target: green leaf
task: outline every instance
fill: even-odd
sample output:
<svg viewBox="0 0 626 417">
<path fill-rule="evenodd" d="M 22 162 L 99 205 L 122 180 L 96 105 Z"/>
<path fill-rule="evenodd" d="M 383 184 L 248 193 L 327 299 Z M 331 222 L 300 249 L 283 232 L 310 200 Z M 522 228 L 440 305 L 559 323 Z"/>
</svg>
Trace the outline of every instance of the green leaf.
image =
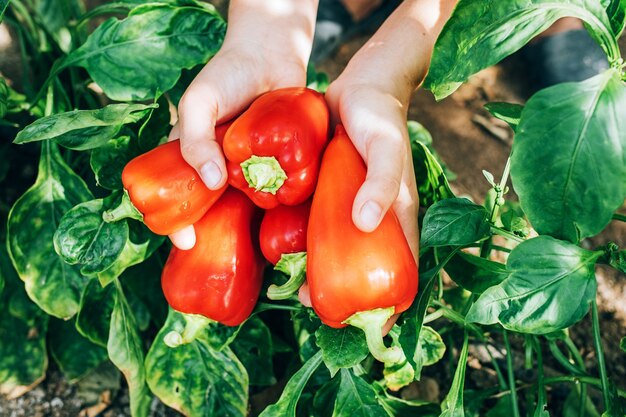
<svg viewBox="0 0 626 417">
<path fill-rule="evenodd" d="M 611 28 L 616 38 L 619 38 L 624 29 L 626 21 L 626 0 L 611 0 L 607 8 L 607 14 L 609 18 L 611 24 Z"/>
<path fill-rule="evenodd" d="M 420 124 L 414 121 L 409 121 L 407 124 L 409 134 L 414 168 L 420 200 L 421 207 L 429 207 L 438 201 L 448 198 L 455 197 L 450 188 L 446 174 L 446 170 L 442 167 L 431 146 L 432 142 L 432 138 L 429 132 Z"/>
<path fill-rule="evenodd" d="M 626 192 L 626 119 L 622 114 L 626 104 L 626 86 L 620 79 L 617 71 L 611 69 L 583 82 L 562 84 L 542 90 L 530 99 L 524 109 L 513 147 L 511 162 L 511 177 L 523 209 L 532 224 L 539 233 L 576 242 L 583 238 L 597 234 L 610 222 L 614 211 L 623 203 Z"/>
<path fill-rule="evenodd" d="M 125 166 L 134 156 L 129 150 L 130 136 L 122 136 L 108 141 L 104 145 L 93 150 L 90 157 L 90 165 L 95 175 L 97 184 L 102 187 L 111 190 L 121 190 L 123 187 L 121 176 L 122 171 Z"/>
<path fill-rule="evenodd" d="M 49 337 L 50 353 L 70 383 L 75 383 L 89 372 L 94 370 L 102 363 L 107 360 L 107 351 L 102 347 L 94 344 L 80 334 L 76 329 L 74 325 L 74 320 L 65 321 L 57 320 L 51 320 L 49 327 Z"/>
<path fill-rule="evenodd" d="M 386 390 L 381 394 L 378 395 L 378 399 L 390 416 L 397 417 L 413 416 L 428 417 L 437 417 L 440 413 L 440 409 L 437 404 L 436 404 L 421 400 L 407 400 L 390 395 Z"/>
<path fill-rule="evenodd" d="M 4 14 L 8 5 L 9 1 L 10 0 L 0 0 L 0 23 L 2 22 Z"/>
<path fill-rule="evenodd" d="M 569 394 L 563 404 L 563 408 L 562 417 L 580 417 L 581 395 L 581 391 L 579 386 L 573 386 Z M 584 402 L 584 417 L 600 417 L 600 414 L 597 410 L 591 399 L 586 394 Z"/>
<path fill-rule="evenodd" d="M 441 412 L 440 417 L 464 417 L 463 395 L 468 354 L 468 335 L 465 331 L 464 341 L 462 349 L 459 357 L 459 361 L 454 376 L 451 387 L 448 393 L 441 404 L 442 414 Z"/>
<path fill-rule="evenodd" d="M 272 339 L 270 330 L 264 322 L 257 317 L 252 317 L 243 324 L 234 341 L 230 346 L 248 372 L 250 385 L 264 386 L 273 385 L 277 382 L 273 370 L 273 350 Z"/>
<path fill-rule="evenodd" d="M 417 348 L 416 355 L 419 360 L 420 367 L 433 365 L 443 358 L 446 350 L 446 347 L 439 333 L 429 326 L 423 326 L 420 332 Z"/>
<path fill-rule="evenodd" d="M 108 223 L 104 221 L 102 215 L 104 211 L 110 208 L 110 199 L 96 199 L 76 205 L 62 217 L 58 228 L 54 235 L 54 248 L 67 264 L 81 266 L 80 272 L 84 275 L 92 275 L 103 271 L 110 267 L 120 255 L 129 237 L 128 225 L 126 221 Z"/>
<path fill-rule="evenodd" d="M 123 374 L 128 384 L 131 414 L 135 417 L 146 417 L 149 413 L 151 395 L 146 382 L 146 370 L 144 364 L 144 357 L 143 344 L 137 326 L 136 321 L 128 304 L 119 281 L 115 281 L 115 302 L 111 317 L 110 328 L 107 345 L 107 350 L 111 361 Z"/>
<path fill-rule="evenodd" d="M 355 375 L 350 371 L 346 369 L 341 369 L 340 377 L 341 377 L 334 410 L 333 417 L 387 417 L 388 415 L 383 406 L 379 403 L 374 389 L 366 382 L 361 378 Z"/>
<path fill-rule="evenodd" d="M 0 119 L 4 118 L 8 111 L 8 97 L 9 91 L 8 87 L 4 78 L 0 77 Z M 1 22 L 2 6 L 2 1 L 0 0 L 0 20 Z"/>
<path fill-rule="evenodd" d="M 500 283 L 509 276 L 509 273 L 503 264 L 463 252 L 457 252 L 450 261 L 446 264 L 445 269 L 448 274 L 453 281 L 463 288 L 476 294 L 480 294 L 489 288 Z"/>
<path fill-rule="evenodd" d="M 363 331 L 354 327 L 350 326 L 339 329 L 332 328 L 323 324 L 315 333 L 317 346 L 322 350 L 323 360 L 330 372 L 332 378 L 340 368 L 349 368 L 357 365 L 365 359 L 369 353 L 369 351 Z"/>
<path fill-rule="evenodd" d="M 623 337 L 620 342 L 620 348 L 624 351 L 626 352 L 626 337 Z"/>
<path fill-rule="evenodd" d="M 484 107 L 495 117 L 509 124 L 510 127 L 514 130 L 516 130 L 519 124 L 521 116 L 522 111 L 524 106 L 519 104 L 510 103 L 504 102 L 488 102 Z"/>
<path fill-rule="evenodd" d="M 246 370 L 230 349 L 226 347 L 220 351 L 212 349 L 207 342 L 207 333 L 204 332 L 191 343 L 172 348 L 166 346 L 162 339 L 172 331 L 182 332 L 186 323 L 181 314 L 171 309 L 166 323 L 155 338 L 146 358 L 146 369 L 150 388 L 165 404 L 189 417 L 245 417 L 247 413 L 248 391 L 248 376 Z"/>
<path fill-rule="evenodd" d="M 129 268 L 122 274 L 121 279 L 125 287 L 135 295 L 149 311 L 150 317 L 157 328 L 161 328 L 164 324 L 168 314 L 168 305 L 163 294 L 161 286 L 161 274 L 164 264 L 159 253 L 160 252 L 156 252 L 146 260 L 136 265 Z"/>
<path fill-rule="evenodd" d="M 333 378 L 325 383 L 320 389 L 318 389 L 314 395 L 313 404 L 314 415 L 317 417 L 332 417 L 335 403 L 340 382 L 340 378 Z"/>
<path fill-rule="evenodd" d="M 590 33 L 607 52 L 612 61 L 619 59 L 619 48 L 611 30 L 606 12 L 597 0 L 516 0 L 485 2 L 470 0 L 459 0 L 453 14 L 444 27 L 436 43 L 428 74 L 424 84 L 427 89 L 431 90 L 439 101 L 454 92 L 468 77 L 498 62 L 515 52 L 558 19 L 567 16 L 579 17 L 588 25 Z"/>
<path fill-rule="evenodd" d="M 464 198 L 449 198 L 440 201 L 429 207 L 424 217 L 422 226 L 420 248 L 447 246 L 460 246 L 484 239 L 489 236 L 490 226 L 487 220 L 489 214 L 484 207 L 475 204 Z"/>
<path fill-rule="evenodd" d="M 30 298 L 45 312 L 59 318 L 69 318 L 77 312 L 80 296 L 87 280 L 80 274 L 77 268 L 66 265 L 54 250 L 53 237 L 62 216 L 74 206 L 79 203 L 93 198 L 83 180 L 74 173 L 63 160 L 56 145 L 49 142 L 42 146 L 38 177 L 34 185 L 19 198 L 9 213 L 8 226 L 8 247 L 10 256 L 20 277 L 25 283 L 26 290 Z"/>
<path fill-rule="evenodd" d="M 310 358 L 290 379 L 284 389 L 279 399 L 276 403 L 269 406 L 261 413 L 259 417 L 296 417 L 296 407 L 305 386 L 312 375 L 322 362 L 322 352 L 318 351 L 315 355 Z"/>
<path fill-rule="evenodd" d="M 146 226 L 139 222 L 123 220 L 122 222 L 128 222 L 129 236 L 120 254 L 113 264 L 107 269 L 102 272 L 98 273 L 98 278 L 102 285 L 107 285 L 122 274 L 128 268 L 138 264 L 149 258 L 161 245 L 164 241 L 166 237 L 153 234 Z"/>
<path fill-rule="evenodd" d="M 80 309 L 77 316 L 76 325 L 77 331 L 92 342 L 103 347 L 107 347 L 108 338 L 111 325 L 111 317 L 115 303 L 115 286 L 108 286 L 103 288 L 97 280 L 90 280 L 85 288 L 80 301 Z"/>
<path fill-rule="evenodd" d="M 96 148 L 105 145 L 108 141 L 116 136 L 124 125 L 136 122 L 143 118 L 154 105 L 132 104 L 111 104 L 100 109 L 92 110 L 76 110 L 63 113 L 59 113 L 40 118 L 19 132 L 13 143 L 20 144 L 45 140 L 53 140 L 64 147 L 76 150 L 84 150 Z"/>
<path fill-rule="evenodd" d="M 472 306 L 466 317 L 466 321 L 490 324 L 498 322 L 507 329 L 524 333 L 545 334 L 569 327 L 581 319 L 586 313 L 596 294 L 596 282 L 594 272 L 595 261 L 601 256 L 602 252 L 591 252 L 567 242 L 561 241 L 545 236 L 541 236 L 526 241 L 517 246 L 508 257 L 507 268 L 511 275 L 500 284 L 486 290 Z"/>
<path fill-rule="evenodd" d="M 133 9 L 125 19 L 110 18 L 99 25 L 82 46 L 70 54 L 60 68 L 76 65 L 83 66 L 110 99 L 121 101 L 138 101 L 150 99 L 160 93 L 166 92 L 175 85 L 183 68 L 189 69 L 196 65 L 207 62 L 220 48 L 224 36 L 226 25 L 222 18 L 211 7 L 195 7 L 158 4 L 148 4 Z"/>
<path fill-rule="evenodd" d="M 317 71 L 311 62 L 307 67 L 307 74 L 306 84 L 308 88 L 312 89 L 321 93 L 325 93 L 330 83 L 328 75 L 327 73 Z"/>
</svg>

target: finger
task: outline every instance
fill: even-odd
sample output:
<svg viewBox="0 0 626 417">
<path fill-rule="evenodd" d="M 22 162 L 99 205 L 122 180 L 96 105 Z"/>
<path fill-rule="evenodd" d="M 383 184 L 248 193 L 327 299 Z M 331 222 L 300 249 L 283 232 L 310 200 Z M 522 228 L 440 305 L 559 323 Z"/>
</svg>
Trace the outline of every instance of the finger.
<svg viewBox="0 0 626 417">
<path fill-rule="evenodd" d="M 382 329 L 382 335 L 385 336 L 387 335 L 397 320 L 399 318 L 400 314 L 396 314 L 392 316 L 391 316 L 383 326 Z"/>
<path fill-rule="evenodd" d="M 169 135 L 168 136 L 168 142 L 180 139 L 180 126 L 178 122 L 177 122 L 170 131 Z"/>
<path fill-rule="evenodd" d="M 416 261 L 418 261 L 419 247 L 418 213 L 419 207 L 419 197 L 416 185 L 415 175 L 411 155 L 407 152 L 407 158 L 404 165 L 403 175 L 397 199 L 393 204 L 393 208 L 402 228 L 410 248 Z"/>
<path fill-rule="evenodd" d="M 406 155 L 405 148 L 401 134 L 391 134 L 387 136 L 383 136 L 377 133 L 375 137 L 368 139 L 366 150 L 366 158 L 367 171 L 366 180 L 357 193 L 353 206 L 352 218 L 357 228 L 365 232 L 371 232 L 377 228 L 384 215 L 396 199 L 398 195 L 403 175 L 403 167 Z"/>
<path fill-rule="evenodd" d="M 169 235 L 169 237 L 172 242 L 174 246 L 181 250 L 188 250 L 193 248 L 196 242 L 196 238 L 195 231 L 193 225 L 190 225 L 176 232 Z"/>
<path fill-rule="evenodd" d="M 298 298 L 301 303 L 306 307 L 311 307 L 312 305 L 310 296 L 310 292 L 308 284 L 305 282 L 300 288 L 298 294 Z"/>
</svg>

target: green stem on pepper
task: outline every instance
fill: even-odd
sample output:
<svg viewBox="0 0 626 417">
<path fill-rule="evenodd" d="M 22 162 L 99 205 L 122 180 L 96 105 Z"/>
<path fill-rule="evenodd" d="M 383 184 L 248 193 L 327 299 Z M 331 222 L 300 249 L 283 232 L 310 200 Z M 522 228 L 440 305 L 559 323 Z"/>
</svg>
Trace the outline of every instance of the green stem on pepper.
<svg viewBox="0 0 626 417">
<path fill-rule="evenodd" d="M 245 178 L 249 185 L 257 191 L 268 192 L 275 195 L 278 190 L 284 183 L 287 178 L 286 174 L 275 157 L 260 157 L 254 155 L 240 164 Z"/>
<path fill-rule="evenodd" d="M 284 284 L 279 286 L 274 284 L 270 285 L 267 291 L 267 297 L 272 300 L 281 300 L 286 299 L 293 295 L 298 290 L 305 280 L 306 274 L 306 263 L 307 261 L 306 252 L 296 252 L 298 253 L 283 254 L 279 262 L 275 265 L 275 269 L 288 275 L 289 277 L 288 281 Z"/>
<path fill-rule="evenodd" d="M 125 190 L 119 205 L 112 209 L 105 211 L 102 216 L 105 222 L 110 223 L 118 221 L 127 218 L 131 218 L 136 220 L 143 221 L 143 216 L 137 209 L 133 204 L 130 199 L 129 193 Z"/>
<path fill-rule="evenodd" d="M 389 319 L 394 313 L 395 307 L 381 308 L 367 311 L 357 312 L 343 322 L 358 328 L 364 331 L 367 344 L 371 354 L 378 360 L 386 364 L 399 364 L 406 360 L 403 350 L 396 346 L 390 347 L 385 346 L 382 334 L 382 328 Z"/>
</svg>

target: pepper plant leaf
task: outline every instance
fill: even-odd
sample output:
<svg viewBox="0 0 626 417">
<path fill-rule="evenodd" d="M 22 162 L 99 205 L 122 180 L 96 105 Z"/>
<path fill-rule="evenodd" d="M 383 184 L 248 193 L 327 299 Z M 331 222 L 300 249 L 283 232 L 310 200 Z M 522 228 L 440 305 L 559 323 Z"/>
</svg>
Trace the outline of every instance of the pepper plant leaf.
<svg viewBox="0 0 626 417">
<path fill-rule="evenodd" d="M 463 346 L 459 357 L 459 361 L 454 376 L 450 390 L 442 402 L 441 406 L 442 410 L 440 417 L 464 417 L 464 397 L 463 397 L 468 354 L 468 335 L 466 330 L 464 338 Z"/>
<path fill-rule="evenodd" d="M 154 105 L 134 104 L 111 104 L 102 108 L 93 110 L 75 110 L 63 113 L 59 113 L 40 118 L 20 131 L 13 142 L 19 144 L 47 140 L 53 140 L 62 146 L 75 150 L 87 150 L 102 146 L 117 135 L 124 125 L 136 122 L 142 119 Z"/>
<path fill-rule="evenodd" d="M 476 294 L 480 294 L 490 287 L 499 284 L 510 275 L 504 264 L 463 252 L 457 252 L 447 264 L 445 270 L 453 281 L 463 288 Z"/>
<path fill-rule="evenodd" d="M 626 20 L 626 1 L 622 0 L 611 0 L 606 10 L 611 24 L 611 28 L 616 38 L 619 38 L 623 31 L 625 26 Z"/>
<path fill-rule="evenodd" d="M 185 320 L 180 313 L 170 310 L 166 323 L 156 336 L 146 358 L 147 379 L 151 390 L 168 406 L 190 417 L 243 417 L 247 416 L 248 390 L 248 375 L 244 367 L 228 346 L 219 351 L 211 348 L 207 341 L 207 332 L 203 332 L 193 342 L 173 348 L 168 347 L 164 342 L 165 336 L 172 331 L 182 332 L 185 326 Z"/>
<path fill-rule="evenodd" d="M 0 0 L 0 23 L 2 22 L 4 14 L 9 3 L 9 0 Z"/>
<path fill-rule="evenodd" d="M 206 5 L 201 8 L 197 2 L 192 6 L 173 5 L 156 3 L 135 7 L 125 19 L 110 18 L 98 26 L 83 45 L 71 53 L 62 64 L 55 69 L 53 75 L 65 67 L 77 65 L 84 67 L 92 78 L 112 100 L 123 101 L 138 101 L 151 99 L 160 93 L 166 92 L 176 84 L 183 68 L 188 69 L 208 61 L 220 48 L 225 32 L 226 24 L 212 6 Z"/>
<path fill-rule="evenodd" d="M 110 208 L 110 198 L 92 200 L 79 204 L 66 213 L 61 219 L 59 226 L 54 235 L 54 246 L 56 251 L 68 265 L 81 265 L 81 274 L 86 275 L 92 275 L 103 271 L 110 267 L 120 255 L 129 237 L 128 225 L 126 221 L 108 223 L 104 221 L 102 215 L 104 211 Z"/>
<path fill-rule="evenodd" d="M 495 117 L 509 124 L 510 127 L 515 131 L 519 123 L 523 106 L 519 104 L 502 102 L 488 102 L 484 107 Z"/>
<path fill-rule="evenodd" d="M 357 365 L 366 358 L 369 353 L 364 333 L 360 329 L 350 326 L 339 329 L 335 329 L 325 325 L 321 325 L 315 333 L 315 341 L 322 351 L 323 359 L 333 378 L 340 368 L 349 368 Z"/>
<path fill-rule="evenodd" d="M 259 317 L 252 317 L 242 324 L 242 326 L 236 337 L 230 346 L 248 372 L 249 380 L 250 385 L 263 386 L 274 385 L 277 381 L 273 369 L 273 346 L 271 332 L 267 325 Z"/>
<path fill-rule="evenodd" d="M 591 252 L 575 245 L 546 236 L 540 236 L 521 243 L 509 254 L 507 268 L 511 275 L 500 284 L 486 290 L 472 306 L 466 317 L 466 321 L 487 324 L 499 323 L 507 329 L 524 333 L 545 334 L 569 327 L 581 319 L 586 313 L 596 294 L 596 282 L 594 272 L 595 261 L 601 256 L 602 252 Z"/>
<path fill-rule="evenodd" d="M 597 0 L 514 0 L 485 2 L 470 0 L 460 0 L 437 40 L 427 77 L 424 84 L 427 89 L 431 90 L 438 100 L 446 97 L 452 93 L 473 74 L 495 64 L 518 50 L 536 36 L 552 25 L 557 19 L 568 16 L 578 17 L 587 24 L 591 35 L 605 50 L 613 62 L 620 58 L 619 46 L 611 28 L 611 24 L 605 10 Z"/>
<path fill-rule="evenodd" d="M 84 290 L 80 302 L 80 309 L 77 316 L 76 327 L 79 333 L 92 342 L 103 347 L 107 346 L 110 328 L 111 317 L 115 303 L 115 290 L 114 286 L 110 286 L 102 287 L 97 280 L 90 280 Z"/>
<path fill-rule="evenodd" d="M 127 134 L 107 141 L 104 145 L 92 150 L 90 157 L 90 165 L 95 175 L 97 184 L 102 187 L 111 190 L 121 190 L 123 187 L 121 175 L 122 171 L 125 166 L 135 155 L 130 152 L 129 146 L 131 139 Z"/>
<path fill-rule="evenodd" d="M 78 268 L 65 264 L 54 250 L 53 237 L 62 216 L 74 206 L 93 197 L 82 179 L 75 174 L 63 160 L 55 143 L 47 142 L 42 145 L 38 176 L 35 184 L 18 199 L 9 213 L 8 226 L 8 244 L 9 254 L 30 298 L 45 312 L 56 317 L 66 319 L 72 316 L 77 312 L 81 293 L 86 283 L 86 278 L 81 275 Z"/>
<path fill-rule="evenodd" d="M 376 393 L 372 386 L 360 377 L 355 375 L 349 369 L 341 369 L 340 378 L 340 383 L 334 407 L 333 417 L 388 417 L 387 413 L 377 398 Z"/>
<path fill-rule="evenodd" d="M 511 177 L 522 207 L 531 223 L 539 234 L 546 234 L 573 242 L 599 233 L 611 220 L 614 211 L 621 206 L 626 195 L 626 119 L 623 115 L 623 110 L 626 106 L 626 85 L 621 81 L 619 71 L 610 69 L 584 82 L 561 84 L 540 91 L 529 100 L 524 109 L 513 147 L 511 162 Z"/>
<path fill-rule="evenodd" d="M 460 246 L 484 239 L 489 236 L 490 226 L 487 220 L 488 212 L 484 207 L 477 205 L 464 198 L 448 198 L 432 205 L 427 211 L 424 217 L 422 226 L 420 248 L 447 246 Z"/>
<path fill-rule="evenodd" d="M 128 303 L 120 283 L 116 279 L 115 284 L 115 301 L 110 322 L 110 327 L 107 344 L 107 350 L 111 361 L 123 374 L 128 384 L 131 414 L 137 417 L 148 417 L 150 406 L 152 398 L 146 380 L 146 370 L 144 364 L 144 357 L 143 344 L 137 326 L 136 320 Z"/>
</svg>

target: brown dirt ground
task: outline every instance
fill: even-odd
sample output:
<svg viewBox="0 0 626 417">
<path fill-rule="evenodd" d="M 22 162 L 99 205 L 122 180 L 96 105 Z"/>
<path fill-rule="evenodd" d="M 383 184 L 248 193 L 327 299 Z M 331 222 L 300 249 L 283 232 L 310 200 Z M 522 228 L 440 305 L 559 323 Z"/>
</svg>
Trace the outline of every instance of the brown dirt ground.
<svg viewBox="0 0 626 417">
<path fill-rule="evenodd" d="M 503 101 L 523 103 L 528 97 L 529 86 L 524 78 L 523 63 L 519 57 L 513 56 L 496 66 L 487 69 L 476 75 L 449 98 L 437 103 L 429 92 L 422 89 L 415 92 L 409 111 L 409 119 L 418 120 L 432 133 L 435 148 L 445 163 L 458 177 L 452 184 L 456 194 L 468 196 L 481 203 L 489 187 L 480 170 L 487 170 L 499 177 L 511 149 L 512 133 L 500 123 L 489 116 L 482 106 L 489 101 Z M 626 356 L 619 348 L 619 339 L 626 335 L 626 281 L 624 276 L 602 268 L 598 273 L 598 300 L 609 374 L 621 388 L 626 388 Z M 8 401 L 0 396 L 0 416 L 49 416 L 60 417 L 76 415 L 84 404 L 77 396 L 76 388 L 68 385 L 54 368 L 39 387 L 19 399 Z M 410 387 L 403 395 L 439 400 L 445 395 L 453 370 L 435 369 L 433 373 L 427 373 L 423 383 Z M 329 74 L 331 80 L 337 77 L 355 51 L 365 42 L 368 36 L 359 36 L 343 45 L 335 55 L 321 64 L 318 69 Z M 588 318 L 572 328 L 571 333 L 590 369 L 595 369 L 596 360 L 590 335 L 592 330 Z M 613 222 L 602 234 L 586 242 L 591 248 L 611 241 L 621 246 L 626 245 L 626 223 Z M 97 415 L 105 417 L 129 416 L 127 395 L 122 391 L 113 398 L 113 404 Z M 177 416 L 156 401 L 153 405 L 153 416 Z M 476 381 L 485 376 L 478 371 L 468 374 L 469 378 L 478 388 L 482 385 Z M 226 1 L 215 1 L 219 9 L 224 10 Z M 626 37 L 620 43 L 622 51 L 626 51 Z M 10 73 L 4 65 L 0 65 L 0 72 Z M 12 59 L 6 55 L 5 65 Z"/>
</svg>

